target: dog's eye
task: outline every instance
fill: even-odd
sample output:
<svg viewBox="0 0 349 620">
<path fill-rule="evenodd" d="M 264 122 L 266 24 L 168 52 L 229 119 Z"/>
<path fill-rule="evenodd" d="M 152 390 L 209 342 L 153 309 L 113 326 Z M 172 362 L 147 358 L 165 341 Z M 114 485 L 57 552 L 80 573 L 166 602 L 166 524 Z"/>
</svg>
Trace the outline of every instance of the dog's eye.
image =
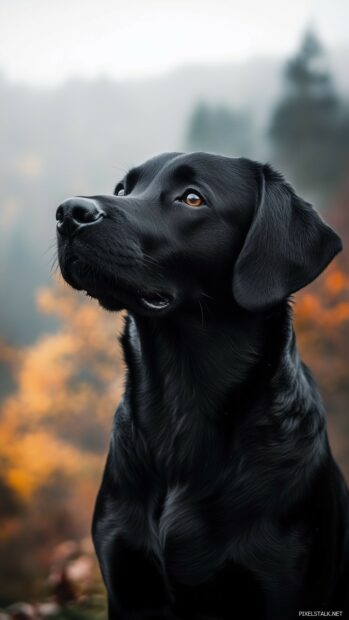
<svg viewBox="0 0 349 620">
<path fill-rule="evenodd" d="M 204 202 L 203 198 L 197 193 L 191 190 L 188 190 L 184 195 L 182 199 L 187 205 L 193 207 L 197 207 L 201 206 Z"/>
<path fill-rule="evenodd" d="M 125 189 L 123 185 L 120 184 L 116 186 L 114 193 L 117 196 L 124 196 L 125 194 Z"/>
</svg>

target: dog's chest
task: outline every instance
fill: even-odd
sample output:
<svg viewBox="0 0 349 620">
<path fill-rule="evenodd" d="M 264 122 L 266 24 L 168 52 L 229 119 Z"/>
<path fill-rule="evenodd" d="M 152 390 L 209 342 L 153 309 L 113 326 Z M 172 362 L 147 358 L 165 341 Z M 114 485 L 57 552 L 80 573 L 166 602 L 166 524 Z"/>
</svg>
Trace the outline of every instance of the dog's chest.
<svg viewBox="0 0 349 620">
<path fill-rule="evenodd" d="M 184 485 L 176 485 L 168 488 L 164 496 L 160 497 L 156 490 L 150 492 L 145 502 L 134 502 L 132 506 L 121 497 L 112 501 L 106 513 L 107 517 L 101 521 L 100 525 L 104 538 L 114 541 L 113 548 L 117 551 L 119 539 L 132 550 L 143 551 L 147 557 L 152 557 L 159 570 L 166 582 L 187 587 L 196 587 L 211 580 L 228 564 L 242 567 L 257 577 L 268 578 L 268 574 L 279 575 L 281 581 L 284 574 L 292 574 L 305 550 L 298 532 L 280 533 L 275 525 L 266 521 L 250 523 L 248 527 L 242 522 L 237 525 L 232 508 L 226 507 L 227 514 L 221 514 L 222 505 L 213 494 L 199 497 L 191 493 L 189 488 Z M 222 519 L 216 517 L 221 515 Z"/>
<path fill-rule="evenodd" d="M 116 554 L 119 539 L 129 547 L 153 558 L 163 576 L 172 583 L 195 587 L 211 579 L 228 563 L 243 567 L 257 576 L 293 574 L 304 553 L 303 537 L 299 531 L 282 532 L 267 515 L 260 515 L 260 491 L 267 492 L 261 466 L 259 477 L 250 474 L 252 458 L 239 459 L 229 458 L 229 466 L 224 441 L 217 446 L 217 435 L 212 435 L 212 446 L 210 446 L 210 435 L 189 436 L 187 443 L 185 433 L 175 434 L 170 451 L 167 441 L 171 440 L 159 429 L 149 442 L 142 433 L 131 432 L 127 419 L 123 429 L 121 415 L 118 420 L 120 436 L 124 438 L 119 447 L 120 458 L 113 463 L 113 471 L 123 479 L 119 492 L 109 494 L 104 499 L 105 508 L 98 527 L 106 539 L 115 541 Z M 132 449 L 132 455 L 128 452 L 121 458 L 125 443 Z M 156 451 L 156 460 L 152 457 Z M 269 481 L 273 487 L 275 481 Z"/>
</svg>

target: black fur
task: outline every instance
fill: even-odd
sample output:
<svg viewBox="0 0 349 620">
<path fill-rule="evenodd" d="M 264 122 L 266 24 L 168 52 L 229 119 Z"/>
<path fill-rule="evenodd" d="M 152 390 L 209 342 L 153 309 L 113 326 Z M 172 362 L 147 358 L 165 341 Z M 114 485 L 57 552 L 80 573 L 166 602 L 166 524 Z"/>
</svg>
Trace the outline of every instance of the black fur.
<svg viewBox="0 0 349 620">
<path fill-rule="evenodd" d="M 122 342 L 128 370 L 125 393 L 115 417 L 108 458 L 94 514 L 93 537 L 108 595 L 110 620 L 156 618 L 285 620 L 298 617 L 299 610 L 348 610 L 349 540 L 348 491 L 329 449 L 322 403 L 310 372 L 300 360 L 296 346 L 289 295 L 314 279 L 342 247 L 339 239 L 309 204 L 300 199 L 274 170 L 255 162 L 200 153 L 188 154 L 171 153 L 158 156 L 129 172 L 115 190 L 125 189 L 125 195 L 96 196 L 89 199 L 94 216 L 81 216 L 81 198 L 65 202 L 58 216 L 66 231 L 58 233 L 60 266 L 69 284 L 87 291 L 109 310 L 128 309 Z M 204 199 L 201 207 L 190 207 L 182 200 L 188 187 Z"/>
</svg>

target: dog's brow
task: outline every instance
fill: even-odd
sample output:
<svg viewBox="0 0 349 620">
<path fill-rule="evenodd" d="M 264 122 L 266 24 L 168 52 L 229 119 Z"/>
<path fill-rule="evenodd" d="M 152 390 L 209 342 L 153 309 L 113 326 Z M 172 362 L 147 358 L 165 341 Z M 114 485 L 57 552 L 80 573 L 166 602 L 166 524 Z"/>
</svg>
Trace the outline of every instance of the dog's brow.
<svg viewBox="0 0 349 620">
<path fill-rule="evenodd" d="M 186 182 L 193 181 L 195 177 L 195 172 L 194 168 L 187 164 L 183 164 L 179 166 L 173 171 L 173 177 L 175 180 L 182 181 Z"/>
</svg>

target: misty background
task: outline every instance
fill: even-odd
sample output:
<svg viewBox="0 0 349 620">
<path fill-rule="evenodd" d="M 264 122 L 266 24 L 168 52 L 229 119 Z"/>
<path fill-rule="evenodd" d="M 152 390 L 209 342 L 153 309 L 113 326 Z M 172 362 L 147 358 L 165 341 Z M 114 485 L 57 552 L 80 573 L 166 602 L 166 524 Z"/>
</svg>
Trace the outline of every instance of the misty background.
<svg viewBox="0 0 349 620">
<path fill-rule="evenodd" d="M 344 252 L 316 283 L 296 297 L 296 328 L 301 352 L 313 370 L 328 407 L 331 445 L 344 473 L 349 480 L 349 371 L 347 362 L 349 349 L 349 4 L 343 1 L 295 0 L 291 3 L 245 1 L 241 7 L 227 0 L 128 1 L 54 0 L 0 0 L 0 464 L 0 602 L 5 620 L 55 618 L 87 619 L 104 617 L 104 595 L 89 538 L 91 514 L 105 458 L 112 417 L 122 391 L 123 367 L 117 340 L 122 318 L 107 313 L 64 286 L 55 267 L 55 210 L 67 196 L 111 193 L 127 169 L 160 152 L 204 150 L 270 162 L 286 176 L 300 195 L 312 202 L 343 237 Z M 18 614 L 17 600 L 28 601 Z"/>
<path fill-rule="evenodd" d="M 306 147 L 304 129 L 311 119 L 309 142 L 319 131 L 320 149 L 326 159 L 322 166 L 341 166 L 342 154 L 337 155 L 338 142 L 347 143 L 339 119 L 349 98 L 349 42 L 348 37 L 349 9 L 345 2 L 295 2 L 281 6 L 272 0 L 258 10 L 258 3 L 248 0 L 242 8 L 224 0 L 215 3 L 192 0 L 186 3 L 132 0 L 126 4 L 104 0 L 99 3 L 88 1 L 1 0 L 0 5 L 0 275 L 1 298 L 0 335 L 16 345 L 33 342 L 41 330 L 54 324 L 37 315 L 33 291 L 50 280 L 51 242 L 55 235 L 55 209 L 65 197 L 76 194 L 109 193 L 128 168 L 159 152 L 175 150 L 209 150 L 235 156 L 246 156 L 274 163 L 321 209 L 327 209 L 327 200 L 320 183 L 309 184 L 307 178 L 319 165 L 313 158 L 317 145 L 311 145 L 302 173 L 280 155 L 280 142 L 291 142 L 281 128 L 271 131 L 278 105 L 298 92 L 300 102 L 298 127 L 294 103 L 292 121 L 289 130 L 294 136 L 296 159 Z M 307 118 L 301 119 L 307 105 L 306 83 L 301 76 L 287 76 L 287 63 L 298 56 L 307 30 L 321 45 L 304 61 L 310 84 L 310 107 Z M 322 108 L 316 123 L 312 115 L 317 103 Z M 285 106 L 281 126 L 289 114 Z"/>
</svg>

